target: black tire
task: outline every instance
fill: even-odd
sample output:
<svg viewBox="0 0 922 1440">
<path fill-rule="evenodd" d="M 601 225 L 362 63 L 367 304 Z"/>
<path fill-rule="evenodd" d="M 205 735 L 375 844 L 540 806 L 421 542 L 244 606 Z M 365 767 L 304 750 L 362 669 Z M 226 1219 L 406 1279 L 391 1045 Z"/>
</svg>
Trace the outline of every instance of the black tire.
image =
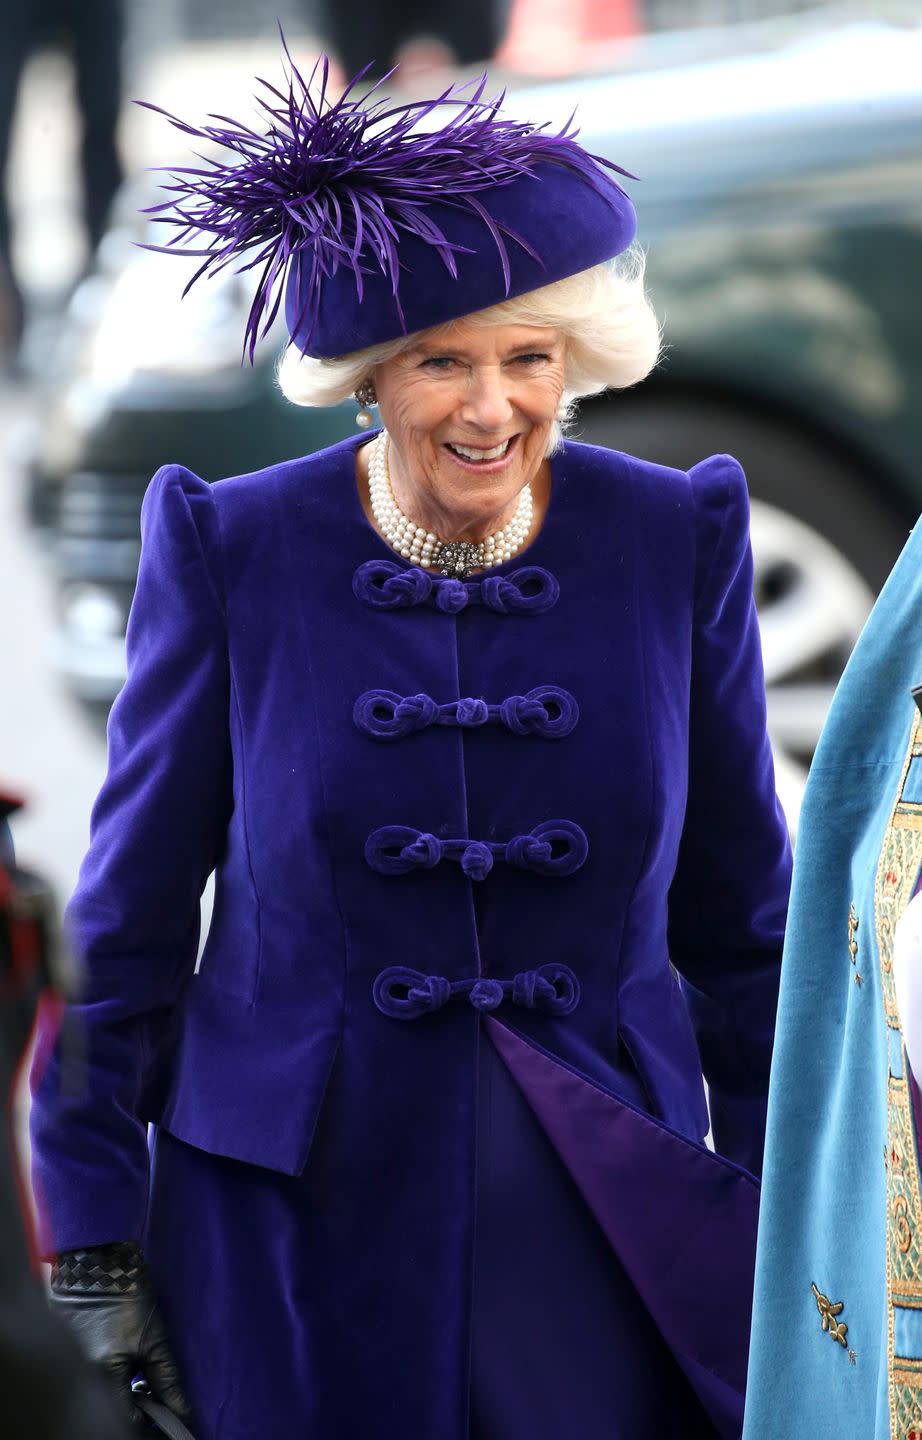
<svg viewBox="0 0 922 1440">
<path fill-rule="evenodd" d="M 752 496 L 795 516 L 830 541 L 877 593 L 891 570 L 915 519 L 882 488 L 879 480 L 805 430 L 721 399 L 685 394 L 627 394 L 585 404 L 572 438 L 619 449 L 652 461 L 686 469 L 711 453 L 732 453 L 744 467 Z"/>
</svg>

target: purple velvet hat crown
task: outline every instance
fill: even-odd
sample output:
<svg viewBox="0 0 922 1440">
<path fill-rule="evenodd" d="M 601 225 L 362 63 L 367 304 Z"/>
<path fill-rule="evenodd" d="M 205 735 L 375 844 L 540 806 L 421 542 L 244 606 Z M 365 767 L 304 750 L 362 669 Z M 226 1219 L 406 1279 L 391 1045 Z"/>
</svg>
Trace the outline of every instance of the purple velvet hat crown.
<svg viewBox="0 0 922 1440">
<path fill-rule="evenodd" d="M 291 342 L 306 354 L 331 358 L 461 317 L 591 267 L 627 249 L 636 231 L 634 205 L 610 172 L 630 173 L 577 145 L 571 119 L 559 132 L 502 116 L 502 96 L 484 101 L 485 76 L 473 86 L 452 87 L 430 101 L 391 105 L 386 99 L 353 98 L 363 71 L 336 101 L 328 97 L 328 63 L 323 57 L 305 82 L 284 47 L 290 68 L 286 93 L 260 80 L 268 95 L 257 98 L 270 123 L 264 135 L 223 116 L 208 117 L 220 123 L 197 128 L 149 104 L 183 132 L 224 146 L 229 160 L 203 159 L 202 167 L 170 169 L 169 200 L 146 211 L 178 231 L 167 245 L 147 248 L 204 258 L 186 287 L 238 260 L 237 270 L 258 270 L 257 288 L 247 322 L 243 349 L 252 359 L 257 339 L 269 331 L 283 299 Z M 424 128 L 439 105 L 452 109 L 441 128 Z M 188 245 L 195 236 L 208 243 Z"/>
</svg>

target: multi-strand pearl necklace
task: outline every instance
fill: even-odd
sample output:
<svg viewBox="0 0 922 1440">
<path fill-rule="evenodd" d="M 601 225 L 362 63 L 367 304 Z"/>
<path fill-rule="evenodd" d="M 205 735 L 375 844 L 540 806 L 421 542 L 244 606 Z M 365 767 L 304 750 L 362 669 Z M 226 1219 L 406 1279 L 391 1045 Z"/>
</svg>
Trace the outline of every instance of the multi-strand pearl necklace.
<svg viewBox="0 0 922 1440">
<path fill-rule="evenodd" d="M 521 492 L 514 516 L 505 527 L 475 544 L 467 541 L 444 542 L 434 533 L 419 526 L 402 512 L 393 495 L 388 462 L 389 436 L 383 430 L 370 447 L 369 484 L 371 507 L 376 523 L 389 544 L 403 557 L 424 569 L 435 568 L 445 575 L 463 579 L 474 569 L 496 566 L 511 558 L 523 545 L 531 528 L 533 517 L 533 500 L 530 486 L 526 485 Z"/>
</svg>

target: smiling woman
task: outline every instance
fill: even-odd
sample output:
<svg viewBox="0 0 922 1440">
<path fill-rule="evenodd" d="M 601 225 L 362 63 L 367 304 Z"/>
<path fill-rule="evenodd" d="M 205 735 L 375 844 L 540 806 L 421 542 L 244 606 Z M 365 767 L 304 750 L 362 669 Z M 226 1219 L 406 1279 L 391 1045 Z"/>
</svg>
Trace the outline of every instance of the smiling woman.
<svg viewBox="0 0 922 1440">
<path fill-rule="evenodd" d="M 382 457 L 386 521 L 389 497 L 400 514 L 414 519 L 414 541 L 423 530 L 417 560 L 430 560 L 422 546 L 445 542 L 435 555 L 444 562 L 446 546 L 464 544 L 475 549 L 454 550 L 453 574 L 488 562 L 486 539 L 501 540 L 498 559 L 510 558 L 512 546 L 501 542 L 506 527 L 514 528 L 517 549 L 543 517 L 549 478 L 546 450 L 563 391 L 565 342 L 560 332 L 550 327 L 503 325 L 477 328 L 459 320 L 425 333 L 400 354 L 374 367 L 372 378 L 388 437 Z M 359 480 L 367 479 L 361 449 L 357 456 Z M 369 491 L 372 511 L 378 510 Z"/>
<path fill-rule="evenodd" d="M 57 1303 L 127 1388 L 136 1370 L 202 1440 L 440 1436 L 440 1440 L 631 1440 L 681 1431 L 684 1440 L 738 1440 L 742 1416 L 761 1142 L 790 855 L 768 747 L 743 475 L 726 454 L 680 470 L 560 437 L 578 397 L 640 381 L 659 347 L 627 191 L 569 132 L 512 121 L 480 89 L 407 106 L 306 84 L 293 69 L 287 96 L 268 86 L 268 131 L 205 127 L 233 156 L 171 173 L 166 217 L 209 271 L 246 256 L 258 283 L 245 334 L 250 349 L 284 302 L 291 346 L 279 375 L 300 404 L 379 403 L 383 429 L 211 486 L 178 464 L 158 471 L 144 502 L 142 557 L 128 635 L 129 676 L 110 718 L 110 763 L 69 924 L 84 982 L 68 1023 L 83 1025 L 82 1044 L 55 1050 L 37 1081 L 33 1139 Z M 195 966 L 200 889 L 214 869 L 216 903 L 201 966 Z"/>
<path fill-rule="evenodd" d="M 458 577 L 509 559 L 540 530 L 551 491 L 548 458 L 558 450 L 581 397 L 633 385 L 650 373 L 659 352 L 660 329 L 643 287 L 643 252 L 635 246 L 611 260 L 470 315 L 335 359 L 310 357 L 290 346 L 279 364 L 279 383 L 287 398 L 300 405 L 325 405 L 374 395 L 387 431 L 381 441 L 355 452 L 360 498 L 370 520 L 406 560 Z"/>
</svg>

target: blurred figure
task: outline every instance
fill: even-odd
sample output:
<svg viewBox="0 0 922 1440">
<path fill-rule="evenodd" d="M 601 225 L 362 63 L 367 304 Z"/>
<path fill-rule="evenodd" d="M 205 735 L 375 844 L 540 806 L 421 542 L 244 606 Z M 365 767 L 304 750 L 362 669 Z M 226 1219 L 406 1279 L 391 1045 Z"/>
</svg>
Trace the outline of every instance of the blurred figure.
<svg viewBox="0 0 922 1440">
<path fill-rule="evenodd" d="M 0 1142 L 0 1394 L 2 1398 L 2 1434 L 13 1440 L 119 1440 L 128 1433 L 120 1422 L 107 1387 L 84 1361 L 72 1336 L 49 1312 L 38 1271 L 31 1260 L 9 1109 L 3 1109 Z M 39 1001 L 49 984 L 48 955 L 52 925 L 50 898 L 41 880 L 15 867 L 7 819 L 19 803 L 0 792 L 0 1084 L 7 1099 L 12 1095 Z"/>
<path fill-rule="evenodd" d="M 447 6 L 434 0 L 363 0 L 321 0 L 314 12 L 314 21 L 350 79 L 373 58 L 372 78 L 385 74 L 395 63 L 401 66 L 401 80 L 410 80 L 424 73 L 474 64 L 492 57 L 502 41 L 508 24 L 511 0 L 468 0 L 464 5 Z"/>
<path fill-rule="evenodd" d="M 7 162 L 20 77 L 30 53 L 41 45 L 63 43 L 72 53 L 77 99 L 83 126 L 81 160 L 85 226 L 91 251 L 95 249 L 103 233 L 110 205 L 123 176 L 116 146 L 116 132 L 120 103 L 121 51 L 123 31 L 122 0 L 5 0 L 0 27 L 0 360 L 14 357 L 23 333 L 25 318 L 24 300 L 15 275 L 12 257 L 12 230 L 6 183 Z"/>
</svg>

